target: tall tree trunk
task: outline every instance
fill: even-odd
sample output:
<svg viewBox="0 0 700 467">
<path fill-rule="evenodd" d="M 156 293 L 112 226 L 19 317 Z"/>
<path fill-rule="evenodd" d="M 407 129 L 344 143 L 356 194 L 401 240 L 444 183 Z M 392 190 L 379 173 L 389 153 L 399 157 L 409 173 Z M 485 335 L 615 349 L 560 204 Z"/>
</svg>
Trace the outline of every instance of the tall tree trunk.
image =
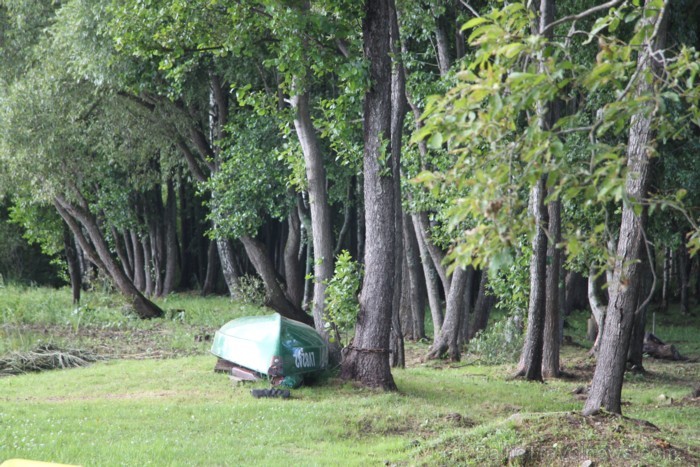
<svg viewBox="0 0 700 467">
<path fill-rule="evenodd" d="M 328 202 L 326 172 L 321 151 L 316 132 L 311 119 L 309 104 L 309 92 L 299 89 L 300 85 L 296 79 L 294 85 L 295 94 L 290 100 L 295 112 L 294 124 L 304 157 L 311 218 L 314 259 L 314 296 L 312 310 L 316 330 L 328 340 L 325 316 L 325 293 L 328 281 L 333 277 L 334 270 L 333 241 L 331 227 L 332 219 Z"/>
<path fill-rule="evenodd" d="M 624 199 L 628 200 L 624 205 L 612 281 L 609 285 L 610 299 L 597 363 L 590 391 L 583 410 L 584 415 L 596 414 L 603 407 L 609 412 L 621 414 L 621 393 L 631 331 L 635 312 L 639 305 L 639 286 L 644 267 L 639 263 L 644 251 L 644 231 L 646 223 L 646 209 L 639 216 L 634 212 L 646 195 L 649 178 L 649 162 L 651 147 L 654 143 L 652 121 L 654 112 L 653 107 L 649 107 L 631 118 L 627 156 L 627 174 Z M 655 43 L 651 44 L 651 37 L 647 36 L 640 49 L 637 66 L 641 76 L 637 84 L 637 96 L 652 94 L 654 90 L 654 83 L 644 77 L 653 67 L 650 51 L 661 49 L 665 33 L 663 25 L 658 22 L 663 20 L 666 3 L 658 14 L 643 16 L 641 25 L 654 24 L 658 35 Z M 645 9 L 651 8 L 652 0 L 646 0 Z M 653 106 L 653 102 L 648 102 L 646 106 Z"/>
<path fill-rule="evenodd" d="M 280 285 L 274 266 L 268 255 L 263 243 L 251 237 L 243 236 L 240 239 L 250 260 L 263 281 L 266 291 L 266 305 L 285 317 L 299 321 L 305 324 L 313 326 L 314 324 L 313 318 L 303 312 L 299 306 L 292 303 Z"/>
<path fill-rule="evenodd" d="M 401 158 L 403 129 L 407 107 L 405 101 L 405 77 L 402 56 L 397 15 L 394 10 L 391 14 L 390 33 L 390 51 L 396 64 L 392 66 L 391 83 L 391 121 L 390 125 L 392 173 L 394 188 L 394 233 L 395 237 L 394 256 L 394 276 L 393 281 L 394 287 L 392 303 L 391 358 L 393 367 L 405 368 L 404 339 L 400 317 L 403 292 L 403 265 L 405 261 L 403 235 L 403 220 L 401 186 Z"/>
<path fill-rule="evenodd" d="M 193 278 L 197 277 L 197 269 L 195 258 L 197 255 L 192 253 L 197 251 L 198 247 L 195 236 L 195 225 L 197 222 L 191 200 L 192 197 L 191 188 L 185 177 L 181 176 L 179 182 L 178 198 L 179 204 L 179 224 L 181 235 L 180 262 L 181 277 L 180 282 L 180 286 L 187 289 L 191 288 L 194 284 Z"/>
<path fill-rule="evenodd" d="M 587 285 L 587 281 L 579 272 L 573 271 L 568 271 L 565 282 L 565 302 L 563 307 L 565 316 L 570 315 L 575 310 L 583 310 L 587 308 L 588 304 Z"/>
<path fill-rule="evenodd" d="M 210 240 L 207 250 L 206 272 L 202 286 L 201 293 L 202 296 L 213 294 L 215 291 L 218 278 L 218 272 L 220 267 L 217 243 L 215 240 Z"/>
<path fill-rule="evenodd" d="M 146 283 L 145 273 L 146 265 L 140 240 L 138 234 L 132 230 L 129 235 L 130 237 L 134 259 L 134 277 L 133 281 L 136 288 L 143 292 L 145 291 Z"/>
<path fill-rule="evenodd" d="M 145 272 L 144 274 L 145 280 L 145 287 L 144 294 L 148 297 L 152 297 L 154 294 L 155 286 L 153 270 L 153 261 L 151 245 L 151 236 L 145 236 L 141 239 L 140 246 L 143 252 Z"/>
<path fill-rule="evenodd" d="M 178 281 L 178 276 L 179 248 L 177 236 L 177 204 L 175 190 L 173 181 L 170 178 L 167 183 L 167 198 L 164 215 L 165 241 L 165 273 L 163 281 L 162 295 L 167 295 L 175 291 Z"/>
<path fill-rule="evenodd" d="M 546 193 L 546 180 L 543 175 L 537 182 L 531 193 L 531 202 L 536 224 L 536 230 L 533 242 L 533 250 L 530 268 L 530 289 L 526 337 L 517 372 L 516 374 L 532 381 L 542 381 L 542 367 L 544 328 L 546 301 L 546 284 L 547 240 L 546 233 L 548 216 L 544 201 Z"/>
<path fill-rule="evenodd" d="M 551 202 L 548 207 L 549 221 L 549 233 L 551 240 L 548 249 L 548 257 L 552 259 L 547 269 L 546 300 L 546 311 L 544 331 L 542 371 L 544 377 L 558 377 L 560 369 L 560 293 L 560 273 L 562 265 L 562 253 L 558 245 L 561 241 L 561 203 L 556 200 Z"/>
<path fill-rule="evenodd" d="M 112 256 L 108 246 L 93 214 L 88 211 L 85 206 L 74 206 L 61 196 L 55 196 L 54 205 L 75 234 L 76 220 L 85 228 L 98 258 L 98 264 L 113 281 L 115 285 L 130 302 L 137 315 L 143 319 L 153 318 L 162 316 L 163 312 L 160 308 L 145 297 L 141 293 L 128 278 L 117 262 Z"/>
<path fill-rule="evenodd" d="M 395 390 L 396 386 L 391 373 L 389 358 L 389 341 L 391 329 L 395 244 L 395 181 L 393 175 L 393 166 L 397 161 L 393 160 L 391 149 L 385 147 L 387 141 L 391 141 L 391 94 L 392 76 L 390 52 L 390 37 L 387 25 L 396 20 L 393 0 L 367 0 L 365 7 L 366 15 L 363 22 L 364 52 L 369 64 L 369 75 L 372 84 L 365 95 L 364 112 L 364 187 L 366 239 L 365 252 L 365 274 L 360 297 L 360 307 L 354 339 L 342 364 L 341 376 L 345 379 L 356 380 L 367 386 Z M 386 174 L 384 167 L 391 167 L 392 171 Z M 388 154 L 390 160 L 385 161 Z"/>
<path fill-rule="evenodd" d="M 448 30 L 449 26 L 449 21 L 446 15 L 443 14 L 435 18 L 436 26 L 435 35 L 437 50 L 438 66 L 440 73 L 440 75 L 444 77 L 450 70 L 452 63 L 450 51 L 450 42 Z"/>
<path fill-rule="evenodd" d="M 68 224 L 64 223 L 63 234 L 64 250 L 71 284 L 73 304 L 76 305 L 80 303 L 82 284 L 82 278 L 78 256 L 75 243 L 76 245 L 75 237 L 72 233 Z"/>
<path fill-rule="evenodd" d="M 469 323 L 471 315 L 473 315 L 473 311 L 475 302 L 474 297 L 478 292 L 475 288 L 476 271 L 471 265 L 467 269 L 467 278 L 465 287 L 463 312 L 458 332 L 458 339 L 457 344 L 460 349 L 467 343 L 469 338 L 468 336 L 470 324 Z"/>
<path fill-rule="evenodd" d="M 685 232 L 681 231 L 680 236 L 680 245 L 677 256 L 678 258 L 680 302 L 680 310 L 683 315 L 688 315 L 690 312 L 690 276 L 691 260 L 686 247 L 686 237 Z"/>
<path fill-rule="evenodd" d="M 637 304 L 634 314 L 634 319 L 627 359 L 630 369 L 636 372 L 644 372 L 643 361 L 643 351 L 648 305 L 650 298 L 650 294 L 653 287 L 653 280 L 651 266 L 648 260 L 654 257 L 652 253 L 649 258 L 645 258 L 641 263 L 643 270 L 641 274 Z"/>
<path fill-rule="evenodd" d="M 403 215 L 403 222 L 404 244 L 406 259 L 406 267 L 410 292 L 410 299 L 412 318 L 412 337 L 415 341 L 426 337 L 425 330 L 426 282 L 419 264 L 420 260 L 419 248 L 411 218 L 409 215 Z"/>
<path fill-rule="evenodd" d="M 494 295 L 488 292 L 489 287 L 488 282 L 488 268 L 484 268 L 481 272 L 478 290 L 473 313 L 474 316 L 472 324 L 468 330 L 468 340 L 474 338 L 477 333 L 486 329 L 490 315 L 491 310 L 495 304 L 496 298 Z"/>
<path fill-rule="evenodd" d="M 546 182 L 547 175 L 543 174 L 536 183 L 531 192 L 531 201 L 532 211 L 535 221 L 535 235 L 533 241 L 533 250 L 530 268 L 531 275 L 527 330 L 524 347 L 521 356 L 517 374 L 528 380 L 542 381 L 542 372 L 543 346 L 547 296 L 546 290 L 547 282 L 547 239 L 546 232 L 548 228 L 549 217 L 545 201 L 547 193 Z M 550 40 L 553 32 L 543 33 L 554 18 L 555 0 L 541 0 L 538 33 L 543 35 Z M 552 128 L 554 119 L 553 108 L 552 104 L 539 103 L 537 111 L 540 126 L 544 131 Z M 540 68 L 544 67 L 544 63 L 540 63 Z M 539 58 L 544 61 L 544 56 Z"/>
<path fill-rule="evenodd" d="M 300 260 L 299 254 L 301 239 L 301 224 L 297 209 L 293 208 L 288 216 L 288 233 L 285 245 L 284 254 L 285 276 L 285 281 L 289 298 L 294 305 L 301 307 L 304 297 L 304 284 L 303 267 Z"/>
</svg>

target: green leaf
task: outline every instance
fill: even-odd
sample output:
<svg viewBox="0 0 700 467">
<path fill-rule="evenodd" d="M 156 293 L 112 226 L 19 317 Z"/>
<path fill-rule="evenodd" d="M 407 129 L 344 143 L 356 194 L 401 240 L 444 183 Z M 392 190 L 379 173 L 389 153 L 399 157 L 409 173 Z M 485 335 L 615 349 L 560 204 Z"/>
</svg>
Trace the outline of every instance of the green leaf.
<svg viewBox="0 0 700 467">
<path fill-rule="evenodd" d="M 471 19 L 466 23 L 462 26 L 461 31 L 464 31 L 468 29 L 471 29 L 479 25 L 490 21 L 489 20 L 488 18 L 481 16 L 483 17 L 476 17 Z"/>
<path fill-rule="evenodd" d="M 442 146 L 443 142 L 443 138 L 442 133 L 438 132 L 432 133 L 427 142 L 428 147 L 432 148 L 433 149 L 440 149 Z"/>
</svg>

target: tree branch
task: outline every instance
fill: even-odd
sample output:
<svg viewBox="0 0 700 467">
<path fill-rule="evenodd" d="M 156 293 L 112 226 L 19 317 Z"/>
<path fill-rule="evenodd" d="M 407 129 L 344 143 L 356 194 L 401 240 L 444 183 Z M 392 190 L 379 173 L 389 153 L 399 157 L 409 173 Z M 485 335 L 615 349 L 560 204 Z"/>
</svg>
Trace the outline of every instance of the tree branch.
<svg viewBox="0 0 700 467">
<path fill-rule="evenodd" d="M 608 2 L 591 8 L 585 11 L 575 15 L 570 15 L 555 21 L 549 24 L 544 28 L 540 32 L 541 35 L 545 35 L 548 31 L 561 24 L 571 21 L 576 21 L 587 17 L 600 11 L 611 8 L 620 4 L 624 1 L 622 0 L 612 0 Z"/>
</svg>

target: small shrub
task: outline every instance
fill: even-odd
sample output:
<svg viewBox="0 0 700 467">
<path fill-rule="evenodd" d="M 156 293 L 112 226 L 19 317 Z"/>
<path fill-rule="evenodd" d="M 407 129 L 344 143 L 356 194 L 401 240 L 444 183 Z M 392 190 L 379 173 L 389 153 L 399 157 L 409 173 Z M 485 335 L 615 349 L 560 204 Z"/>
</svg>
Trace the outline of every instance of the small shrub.
<svg viewBox="0 0 700 467">
<path fill-rule="evenodd" d="M 518 315 L 514 315 L 495 322 L 484 331 L 480 331 L 469 343 L 469 353 L 477 356 L 480 362 L 488 365 L 508 363 L 516 361 L 520 354 L 524 341 L 522 320 Z"/>
</svg>

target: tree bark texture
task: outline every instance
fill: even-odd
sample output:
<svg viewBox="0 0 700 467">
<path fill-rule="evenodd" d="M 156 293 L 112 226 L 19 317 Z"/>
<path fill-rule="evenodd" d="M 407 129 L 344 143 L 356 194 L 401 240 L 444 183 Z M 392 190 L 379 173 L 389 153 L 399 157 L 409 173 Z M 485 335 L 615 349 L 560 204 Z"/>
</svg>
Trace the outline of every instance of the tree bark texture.
<svg viewBox="0 0 700 467">
<path fill-rule="evenodd" d="M 395 243 L 395 182 L 392 171 L 391 148 L 386 148 L 386 144 L 391 141 L 391 69 L 389 24 L 395 14 L 393 0 L 368 0 L 365 4 L 365 17 L 363 23 L 364 52 L 369 64 L 370 87 L 365 96 L 364 109 L 364 187 L 366 240 L 365 249 L 365 274 L 360 297 L 360 310 L 357 321 L 355 337 L 342 364 L 341 376 L 345 379 L 356 380 L 367 386 L 395 391 L 396 387 L 390 370 L 389 347 L 392 314 Z"/>
<path fill-rule="evenodd" d="M 134 257 L 133 264 L 134 273 L 133 280 L 135 287 L 144 293 L 146 285 L 145 270 L 145 261 L 140 239 L 137 233 L 133 229 L 130 233 L 130 238 Z"/>
<path fill-rule="evenodd" d="M 639 297 L 639 285 L 643 272 L 643 266 L 639 261 L 645 253 L 644 232 L 646 221 L 645 209 L 638 216 L 635 210 L 646 195 L 649 181 L 649 163 L 653 134 L 652 120 L 654 109 L 650 107 L 646 111 L 633 115 L 630 124 L 627 157 L 628 172 L 625 185 L 626 202 L 624 206 L 612 280 L 609 286 L 610 300 L 608 306 L 598 359 L 591 386 L 583 411 L 584 415 L 596 414 L 602 408 L 613 413 L 621 414 L 621 393 L 629 344 L 635 313 L 640 304 Z M 637 95 L 650 95 L 653 91 L 653 83 L 644 79 L 644 74 L 652 69 L 652 58 L 648 49 L 658 50 L 662 45 L 658 39 L 664 38 L 663 28 L 655 27 L 660 33 L 655 43 L 651 44 L 651 38 L 647 37 L 639 54 L 637 67 L 642 77 L 637 84 Z M 658 21 L 663 21 L 664 9 L 654 15 L 644 17 L 641 22 L 659 25 Z M 644 9 L 649 8 L 650 0 L 646 0 Z"/>
<path fill-rule="evenodd" d="M 410 337 L 415 340 L 426 338 L 425 329 L 426 284 L 420 264 L 420 256 L 419 249 L 412 221 L 410 216 L 406 214 L 403 218 L 404 245 L 406 260 L 406 267 L 410 292 L 411 317 L 412 323 L 412 334 Z"/>
<path fill-rule="evenodd" d="M 232 299 L 238 298 L 240 273 L 237 267 L 235 253 L 231 240 L 227 238 L 218 238 L 211 243 L 215 243 L 215 247 L 218 253 L 218 258 L 216 258 L 221 265 L 221 269 L 229 294 Z"/>
<path fill-rule="evenodd" d="M 550 378 L 559 376 L 560 366 L 560 292 L 560 274 L 563 258 L 561 249 L 557 246 L 561 241 L 561 203 L 557 200 L 550 202 L 548 206 L 549 224 L 549 234 L 551 238 L 547 254 L 550 260 L 547 270 L 546 297 L 546 309 L 543 344 L 543 351 L 542 372 L 544 377 Z"/>
<path fill-rule="evenodd" d="M 217 244 L 215 240 L 210 240 L 207 250 L 206 272 L 202 286 L 201 295 L 206 296 L 214 293 L 216 288 L 216 283 L 218 279 L 218 273 L 220 265 Z"/>
<path fill-rule="evenodd" d="M 646 321 L 648 306 L 648 298 L 651 292 L 653 280 L 651 272 L 651 267 L 649 263 L 648 258 L 644 258 L 641 263 L 642 269 L 636 308 L 634 313 L 634 317 L 627 359 L 628 366 L 634 371 L 639 372 L 644 372 L 643 362 L 644 346 L 644 341 L 646 330 Z"/>
<path fill-rule="evenodd" d="M 565 316 L 569 315 L 575 310 L 584 310 L 588 308 L 587 281 L 581 274 L 575 271 L 568 271 L 566 275 L 565 286 L 565 299 L 563 308 Z"/>
<path fill-rule="evenodd" d="M 394 276 L 393 281 L 394 289 L 392 302 L 391 359 L 392 367 L 405 367 L 404 343 L 404 337 L 401 325 L 401 311 L 404 281 L 403 276 L 405 257 L 404 253 L 402 200 L 401 191 L 401 157 L 403 129 L 406 114 L 405 81 L 404 67 L 401 57 L 401 46 L 396 12 L 392 10 L 390 29 L 390 52 L 396 63 L 392 66 L 391 83 L 391 116 L 390 129 L 391 167 L 394 190 L 394 234 L 395 238 L 394 255 Z"/>
<path fill-rule="evenodd" d="M 489 284 L 488 283 L 488 268 L 484 268 L 480 274 L 479 286 L 473 310 L 473 319 L 471 325 L 468 330 L 467 337 L 467 341 L 473 339 L 478 332 L 486 329 L 491 310 L 495 304 L 496 298 L 493 294 L 488 293 Z"/>
<path fill-rule="evenodd" d="M 531 193 L 531 201 L 536 223 L 536 230 L 533 242 L 533 250 L 530 268 L 530 291 L 528 309 L 527 331 L 518 369 L 516 374 L 528 380 L 542 381 L 542 369 L 543 347 L 546 301 L 547 239 L 546 232 L 548 216 L 544 201 L 546 190 L 545 186 L 546 180 L 543 175 L 537 182 Z"/>
</svg>

